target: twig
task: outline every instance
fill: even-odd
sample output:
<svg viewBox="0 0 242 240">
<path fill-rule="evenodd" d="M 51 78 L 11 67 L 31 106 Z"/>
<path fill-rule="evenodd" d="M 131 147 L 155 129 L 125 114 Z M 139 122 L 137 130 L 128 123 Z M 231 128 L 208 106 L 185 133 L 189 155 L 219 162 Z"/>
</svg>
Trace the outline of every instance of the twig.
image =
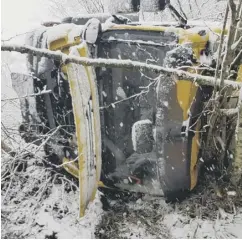
<svg viewBox="0 0 242 240">
<path fill-rule="evenodd" d="M 229 9 L 228 4 L 227 5 L 225 14 L 224 19 L 222 30 L 222 33 L 220 39 L 219 48 L 217 58 L 216 64 L 215 77 L 215 81 L 214 79 L 215 83 L 214 86 L 215 88 L 216 84 L 217 81 L 220 63 L 220 61 L 222 50 L 223 45 L 224 41 L 225 29 L 227 21 Z M 215 92 L 214 93 L 215 95 Z"/>
<path fill-rule="evenodd" d="M 48 142 L 55 133 L 57 133 L 62 126 L 58 126 L 46 139 L 44 142 L 42 142 L 40 146 L 35 150 L 34 154 L 35 154 Z"/>
<path fill-rule="evenodd" d="M 16 100 L 24 98 L 33 97 L 40 96 L 41 95 L 48 94 L 52 92 L 52 90 L 46 90 L 39 93 L 36 93 L 32 94 L 19 97 L 12 98 L 2 99 L 1 100 L 2 102 L 7 101 Z"/>
</svg>

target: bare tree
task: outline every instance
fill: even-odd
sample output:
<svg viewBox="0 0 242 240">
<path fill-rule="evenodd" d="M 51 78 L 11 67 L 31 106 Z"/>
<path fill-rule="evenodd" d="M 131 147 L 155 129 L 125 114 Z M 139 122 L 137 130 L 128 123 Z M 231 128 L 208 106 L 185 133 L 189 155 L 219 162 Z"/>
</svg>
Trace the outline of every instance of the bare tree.
<svg viewBox="0 0 242 240">
<path fill-rule="evenodd" d="M 105 9 L 104 0 L 66 0 L 59 2 L 61 1 L 56 0 L 52 0 L 48 2 L 49 6 L 49 9 L 52 15 L 58 18 L 62 19 L 66 17 L 76 17 L 81 14 L 83 14 L 104 13 Z"/>
</svg>

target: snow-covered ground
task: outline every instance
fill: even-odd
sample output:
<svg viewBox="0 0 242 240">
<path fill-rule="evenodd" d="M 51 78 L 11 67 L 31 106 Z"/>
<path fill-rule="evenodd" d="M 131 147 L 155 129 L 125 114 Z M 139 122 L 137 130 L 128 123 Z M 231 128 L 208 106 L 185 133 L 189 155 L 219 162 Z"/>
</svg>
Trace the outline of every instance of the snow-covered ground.
<svg viewBox="0 0 242 240">
<path fill-rule="evenodd" d="M 49 168 L 44 167 L 41 160 L 43 156 L 42 153 L 38 153 L 35 158 L 20 159 L 25 164 L 23 168 L 18 170 L 12 175 L 7 175 L 7 169 L 16 159 L 8 157 L 5 154 L 2 159 L 2 238 L 58 238 L 62 239 L 69 238 L 73 239 L 82 238 L 242 238 L 242 209 L 235 207 L 235 213 L 230 213 L 226 212 L 221 208 L 217 209 L 210 206 L 210 201 L 206 204 L 199 204 L 196 199 L 202 198 L 205 194 L 194 193 L 186 200 L 181 203 L 171 204 L 166 203 L 163 198 L 157 198 L 146 195 L 139 199 L 128 202 L 129 203 L 116 200 L 111 201 L 111 208 L 107 211 L 102 211 L 102 205 L 100 201 L 100 192 L 98 193 L 94 202 L 90 204 L 85 216 L 81 220 L 78 216 L 79 203 L 78 190 L 76 182 L 61 173 L 58 173 Z M 213 201 L 221 201 L 218 196 Z M 231 205 L 234 199 L 231 196 Z M 209 200 L 212 196 L 207 196 Z"/>
<path fill-rule="evenodd" d="M 2 159 L 2 192 L 2 238 L 35 238 L 39 239 L 48 238 L 66 238 L 94 238 L 95 227 L 101 219 L 102 208 L 98 196 L 87 211 L 86 216 L 80 220 L 78 216 L 79 198 L 78 188 L 74 182 L 63 175 L 49 170 L 41 164 L 41 155 L 40 153 L 34 158 L 27 158 L 19 160 L 23 163 L 24 167 L 20 172 L 19 168 L 14 171 L 13 175 L 8 175 L 7 170 L 16 159 L 5 156 Z"/>
</svg>

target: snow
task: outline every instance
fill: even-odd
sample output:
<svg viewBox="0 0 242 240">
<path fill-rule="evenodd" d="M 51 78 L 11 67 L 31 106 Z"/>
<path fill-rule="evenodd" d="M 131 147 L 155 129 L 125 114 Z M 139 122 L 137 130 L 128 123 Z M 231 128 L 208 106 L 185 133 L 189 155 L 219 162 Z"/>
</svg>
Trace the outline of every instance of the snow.
<svg viewBox="0 0 242 240">
<path fill-rule="evenodd" d="M 115 104 L 113 103 L 111 104 L 112 108 L 115 108 Z"/>
<path fill-rule="evenodd" d="M 237 221 L 232 224 L 231 220 L 218 220 L 212 221 L 208 220 L 204 220 L 197 218 L 193 219 L 189 219 L 188 217 L 180 215 L 181 214 L 169 214 L 164 217 L 164 222 L 170 229 L 173 238 L 201 238 L 199 239 L 206 238 L 236 238 L 241 236 L 242 230 L 233 228 L 240 225 L 242 220 Z M 230 225 L 228 224 L 230 221 Z"/>
<path fill-rule="evenodd" d="M 132 139 L 133 147 L 134 151 L 137 151 L 137 139 L 139 139 L 139 136 L 142 135 L 142 132 L 140 132 L 141 128 L 142 125 L 147 124 L 152 124 L 152 122 L 148 119 L 144 119 L 146 120 L 140 120 L 134 123 L 132 127 Z"/>
<path fill-rule="evenodd" d="M 18 179 L 11 188 L 9 193 L 13 198 L 6 203 L 2 203 L 2 236 L 16 238 L 20 237 L 25 238 L 44 238 L 51 235 L 56 231 L 56 237 L 61 238 L 92 238 L 96 237 L 96 228 L 99 229 L 99 233 L 104 234 L 109 231 L 98 227 L 103 218 L 105 226 L 108 228 L 114 224 L 118 225 L 117 232 L 119 238 L 165 238 L 169 237 L 174 238 L 242 238 L 242 211 L 240 207 L 235 214 L 224 213 L 224 210 L 219 209 L 218 215 L 218 219 L 204 219 L 198 216 L 191 218 L 188 213 L 181 212 L 177 209 L 179 205 L 174 205 L 166 204 L 162 198 L 158 198 L 153 201 L 147 198 L 128 204 L 122 203 L 124 207 L 120 215 L 118 211 L 111 211 L 107 213 L 108 217 L 105 221 L 104 215 L 98 195 L 93 203 L 89 207 L 84 218 L 78 219 L 79 195 L 78 191 L 72 191 L 68 192 L 63 189 L 63 185 L 56 183 L 48 187 L 50 194 L 42 198 L 41 197 L 39 203 L 31 194 L 36 192 L 35 188 L 37 179 L 42 181 L 36 185 L 41 186 L 44 174 L 49 171 L 39 166 L 38 156 L 33 159 L 28 159 L 27 178 L 23 185 L 17 185 L 27 176 L 23 173 L 19 173 L 14 176 Z M 27 11 L 45 18 L 45 13 L 42 11 L 43 1 L 32 11 L 28 11 L 33 8 L 33 0 L 26 0 L 19 2 L 9 0 L 5 0 L 10 6 L 9 11 L 2 11 L 3 15 L 9 18 L 8 22 L 17 33 L 23 33 L 33 27 L 40 26 L 39 22 L 33 21 L 29 18 L 23 21 L 24 16 Z M 2 120 L 6 126 L 16 128 L 21 118 L 18 103 L 9 103 L 3 106 Z M 11 71 L 25 73 L 27 72 L 23 57 L 17 54 L 12 54 L 8 62 Z M 73 41 L 74 37 L 81 33 L 81 26 L 70 32 L 64 29 L 55 30 L 50 35 L 49 40 L 53 40 L 62 36 L 68 32 L 68 42 Z M 9 73 L 5 77 L 2 72 L 2 96 L 6 97 L 16 97 L 16 94 L 12 91 Z M 22 143 L 18 144 L 19 139 L 19 135 L 14 135 L 14 140 L 17 141 L 14 146 L 18 151 L 21 145 L 27 146 Z M 204 25 L 215 26 L 215 23 L 206 23 L 202 20 L 194 23 L 196 25 Z M 208 9 L 207 7 L 202 10 L 209 13 L 218 10 L 214 7 Z M 238 194 L 234 191 L 227 191 L 227 196 L 234 197 Z M 119 89 L 117 95 L 123 99 L 125 96 L 125 92 Z M 107 23 L 103 25 L 103 30 L 108 29 L 115 24 Z M 2 171 L 4 168 L 5 155 L 2 155 Z M 117 234 L 109 229 L 111 236 Z M 3 52 L 4 60 L 7 60 L 7 57 Z M 35 204 L 36 208 L 31 207 L 31 204 Z M 219 214 L 225 216 L 220 219 Z M 11 18 L 14 14 L 15 21 Z M 3 189 L 2 196 L 6 193 Z M 38 162 L 38 164 L 34 164 L 31 162 Z M 155 16 L 160 19 L 160 15 Z M 115 108 L 115 104 L 111 105 Z M 189 207 L 184 209 L 189 210 Z"/>
<path fill-rule="evenodd" d="M 168 107 L 169 105 L 167 101 L 163 101 L 164 106 Z"/>
<path fill-rule="evenodd" d="M 111 28 L 115 25 L 112 21 L 112 19 L 108 19 L 106 22 L 101 25 L 102 27 L 102 31 L 104 32 Z"/>
<path fill-rule="evenodd" d="M 125 99 L 127 98 L 126 94 L 123 89 L 123 88 L 119 86 L 116 91 L 116 93 L 120 98 Z"/>
<path fill-rule="evenodd" d="M 113 214 L 110 212 L 104 213 L 102 222 L 106 220 L 105 215 L 109 216 L 110 226 L 105 226 L 105 221 L 99 225 L 98 229 L 101 229 L 101 233 L 100 237 L 105 238 L 151 238 L 151 239 L 158 238 L 179 238 L 183 239 L 190 238 L 196 238 L 200 239 L 205 238 L 240 238 L 242 234 L 241 228 L 239 227 L 242 222 L 242 212 L 240 211 L 236 216 L 226 213 L 226 218 L 218 218 L 213 220 L 207 219 L 203 219 L 199 217 L 191 218 L 189 215 L 190 208 L 183 203 L 183 211 L 178 210 L 178 205 L 166 204 L 163 198 L 153 197 L 146 195 L 144 197 L 129 203 L 124 206 L 122 205 L 118 207 L 122 208 Z M 107 227 L 114 229 L 114 232 L 109 231 Z"/>
<path fill-rule="evenodd" d="M 110 3 L 109 2 L 108 8 L 108 12 L 109 12 L 112 14 L 125 12 L 124 13 L 130 12 L 131 8 L 131 0 L 112 0 L 110 5 Z"/>
<path fill-rule="evenodd" d="M 12 85 L 18 95 L 21 107 L 24 112 L 28 112 L 31 114 L 31 118 L 36 120 L 40 123 L 40 119 L 36 111 L 36 101 L 35 97 L 31 97 L 25 98 L 25 96 L 29 96 L 34 94 L 34 86 L 32 77 L 27 75 L 21 75 L 17 73 L 13 73 L 15 74 L 12 74 Z M 28 109 L 26 109 L 26 99 L 28 102 Z"/>
<path fill-rule="evenodd" d="M 221 22 L 212 21 L 202 20 L 188 20 L 188 25 L 192 27 L 206 27 L 208 26 L 216 28 L 216 27 L 220 27 L 222 26 Z M 148 20 L 146 21 L 132 22 L 133 25 L 139 24 L 137 25 L 152 26 L 171 26 L 176 27 L 178 24 L 178 22 L 174 21 L 148 21 Z"/>
<path fill-rule="evenodd" d="M 72 72 L 76 74 L 74 75 L 81 76 L 83 78 L 85 78 L 85 82 L 83 79 L 82 84 L 82 88 L 86 90 L 82 92 L 84 93 L 84 96 L 83 96 L 85 107 L 88 103 L 88 101 L 90 97 L 91 91 L 89 87 L 89 84 L 87 79 L 86 81 L 87 75 L 86 71 L 84 67 L 80 67 L 80 66 L 76 64 L 72 64 L 73 68 Z M 72 55 L 79 56 L 79 55 L 77 47 L 71 47 L 70 50 L 70 55 Z M 81 48 L 85 45 L 87 44 L 85 43 L 83 43 L 78 46 Z"/>
<path fill-rule="evenodd" d="M 105 97 L 107 97 L 107 95 L 105 91 L 102 91 L 102 95 Z"/>
<path fill-rule="evenodd" d="M 227 195 L 230 196 L 236 196 L 237 195 L 236 191 L 227 191 Z"/>
<path fill-rule="evenodd" d="M 83 28 L 83 27 L 78 25 L 72 24 L 60 24 L 62 25 L 57 25 L 53 27 L 48 29 L 47 34 L 47 43 L 49 48 L 50 44 L 50 43 L 55 41 L 59 39 L 65 39 L 66 43 L 69 44 L 74 42 L 75 41 L 75 37 L 81 36 L 81 35 Z"/>
<path fill-rule="evenodd" d="M 46 235 L 50 235 L 55 231 L 57 238 L 61 239 L 65 239 L 69 238 L 73 239 L 86 238 L 93 238 L 96 224 L 100 221 L 100 215 L 102 212 L 100 203 L 98 199 L 96 199 L 94 204 L 91 209 L 89 207 L 87 215 L 84 219 L 79 219 L 77 213 L 79 199 L 78 197 L 78 193 L 74 194 L 70 192 L 69 196 L 62 200 L 66 201 L 61 203 L 63 204 L 59 204 L 58 199 L 60 199 L 63 192 L 61 188 L 56 188 L 51 194 L 48 199 L 44 202 L 39 212 L 36 216 L 36 223 L 43 226 L 43 230 L 36 236 L 32 237 L 39 238 L 45 238 Z M 67 204 L 68 209 L 70 212 L 64 215 L 64 217 L 60 219 L 51 212 L 48 211 L 48 206 L 55 206 L 56 202 L 58 206 L 59 205 L 63 205 Z"/>
<path fill-rule="evenodd" d="M 5 203 L 2 202 L 2 215 L 8 213 L 10 221 L 8 219 L 2 218 L 2 236 L 9 238 L 12 236 L 15 238 L 31 238 L 44 239 L 54 234 L 57 238 L 64 239 L 70 238 L 71 239 L 94 238 L 95 227 L 101 219 L 102 213 L 101 205 L 98 194 L 92 205 L 90 205 L 84 218 L 80 219 L 78 215 L 79 203 L 79 190 L 71 191 L 68 190 L 69 183 L 76 184 L 59 173 L 54 174 L 44 167 L 36 164 L 38 158 L 44 156 L 38 152 L 36 159 L 28 159 L 28 165 L 26 171 L 16 174 L 12 183 L 12 187 L 9 192 Z M 7 192 L 4 186 L 2 196 Z M 50 181 L 55 184 L 48 184 L 47 180 Z M 55 182 L 54 179 L 60 179 Z M 7 160 L 6 157 L 2 160 Z"/>
<path fill-rule="evenodd" d="M 79 219 L 78 215 L 79 201 L 79 195 L 78 191 L 65 191 L 61 182 L 48 186 L 47 196 L 40 198 L 40 203 L 29 193 L 33 192 L 36 193 L 35 187 L 43 186 L 44 179 L 48 179 L 48 169 L 42 167 L 33 163 L 40 161 L 37 155 L 34 159 L 28 159 L 28 167 L 26 171 L 28 176 L 27 182 L 19 186 L 26 173 L 18 173 L 14 184 L 9 193 L 13 198 L 5 204 L 2 203 L 2 216 L 7 216 L 9 221 L 2 217 L 2 237 L 23 238 L 25 239 L 32 238 L 42 239 L 46 237 L 52 236 L 54 232 L 56 237 L 66 239 L 99 238 L 99 234 L 103 236 L 107 235 L 112 238 L 169 238 L 242 238 L 242 209 L 238 207 L 235 214 L 230 214 L 225 211 L 225 218 L 218 217 L 214 219 L 200 217 L 199 215 L 194 218 L 190 217 L 189 212 L 191 205 L 184 202 L 174 205 L 165 203 L 163 198 L 153 197 L 146 195 L 136 201 L 127 203 L 121 202 L 118 209 L 115 207 L 108 212 L 103 212 L 101 203 L 99 199 L 101 194 L 97 195 L 95 200 L 89 207 L 84 218 Z M 233 191 L 227 191 L 227 195 L 231 197 L 235 197 Z M 3 162 L 7 159 L 2 154 L 2 170 L 4 169 Z M 191 194 L 190 199 L 196 198 L 199 195 Z M 204 210 L 205 206 L 197 206 L 198 210 Z M 2 186 L 2 197 L 6 192 Z M 220 213 L 214 210 L 215 215 Z M 37 180 L 41 180 L 40 184 Z"/>
<path fill-rule="evenodd" d="M 201 54 L 200 53 L 200 58 L 198 59 L 201 65 L 202 64 L 209 66 L 212 64 L 212 60 L 213 60 L 211 55 L 209 53 L 208 57 L 205 53 Z"/>
</svg>

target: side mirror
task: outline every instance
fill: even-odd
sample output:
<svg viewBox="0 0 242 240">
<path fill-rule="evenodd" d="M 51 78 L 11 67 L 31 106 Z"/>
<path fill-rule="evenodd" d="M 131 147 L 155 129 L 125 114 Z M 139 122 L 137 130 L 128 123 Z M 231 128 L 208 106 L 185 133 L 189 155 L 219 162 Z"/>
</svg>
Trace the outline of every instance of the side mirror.
<svg viewBox="0 0 242 240">
<path fill-rule="evenodd" d="M 92 44 L 96 43 L 98 37 L 100 32 L 101 32 L 101 24 L 99 20 L 95 18 L 92 18 L 85 24 L 83 33 L 82 34 L 82 38 L 88 43 Z"/>
<path fill-rule="evenodd" d="M 132 139 L 133 147 L 134 151 L 135 151 L 140 154 L 143 153 L 147 153 L 152 151 L 153 145 L 153 133 L 152 122 L 148 119 L 144 119 L 146 120 L 141 120 L 134 123 L 132 127 Z"/>
</svg>

